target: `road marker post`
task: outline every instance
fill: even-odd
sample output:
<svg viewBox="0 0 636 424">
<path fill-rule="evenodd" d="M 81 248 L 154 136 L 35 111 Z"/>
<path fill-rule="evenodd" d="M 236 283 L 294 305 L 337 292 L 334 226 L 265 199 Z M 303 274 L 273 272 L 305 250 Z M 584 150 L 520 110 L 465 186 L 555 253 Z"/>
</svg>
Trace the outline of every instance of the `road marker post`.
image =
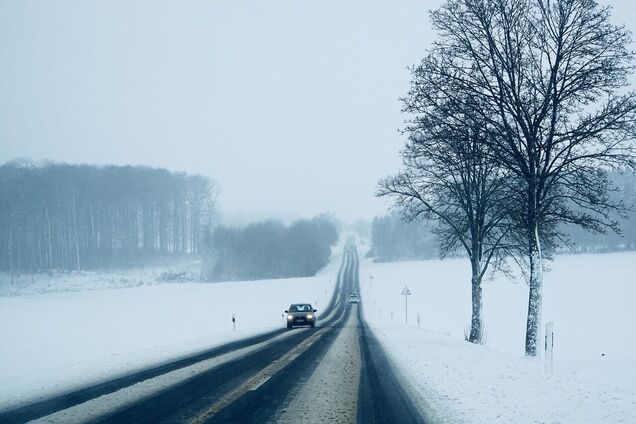
<svg viewBox="0 0 636 424">
<path fill-rule="evenodd" d="M 232 320 L 233 330 L 235 333 L 236 329 L 236 319 L 235 314 L 232 314 Z"/>
<path fill-rule="evenodd" d="M 401 294 L 405 296 L 405 322 L 408 327 L 408 296 L 412 294 L 410 290 L 406 284 L 405 287 L 403 290 Z"/>
<path fill-rule="evenodd" d="M 372 274 L 371 274 L 369 278 L 370 282 L 370 294 L 373 298 L 374 306 L 376 303 L 376 301 L 373 289 L 373 280 L 374 278 Z"/>
<path fill-rule="evenodd" d="M 554 339 L 553 322 L 551 321 L 546 323 L 545 330 L 545 343 L 544 347 L 545 351 L 545 370 L 546 374 L 553 375 L 553 355 Z"/>
</svg>

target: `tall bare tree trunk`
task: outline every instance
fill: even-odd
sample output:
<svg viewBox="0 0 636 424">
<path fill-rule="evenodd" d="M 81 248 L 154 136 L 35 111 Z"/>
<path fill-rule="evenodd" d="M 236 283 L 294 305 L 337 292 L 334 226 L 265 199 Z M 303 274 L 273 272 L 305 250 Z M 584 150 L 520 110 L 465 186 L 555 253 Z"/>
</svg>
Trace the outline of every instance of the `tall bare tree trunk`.
<svg viewBox="0 0 636 424">
<path fill-rule="evenodd" d="M 45 202 L 44 207 L 45 215 L 47 226 L 47 247 L 48 245 L 47 254 L 49 272 L 51 272 L 53 267 L 52 257 L 52 253 L 51 224 L 48 206 L 47 206 Z"/>
<path fill-rule="evenodd" d="M 529 295 L 527 321 L 525 349 L 526 356 L 536 356 L 538 352 L 540 333 L 542 302 L 542 285 L 543 281 L 542 264 L 542 256 L 540 240 L 538 230 L 538 226 L 535 222 L 533 232 L 529 238 L 529 282 Z"/>
<path fill-rule="evenodd" d="M 74 194 L 72 200 L 73 221 L 75 241 L 76 268 L 79 273 L 81 271 L 80 262 L 80 253 L 79 232 L 77 219 L 76 204 L 76 199 Z"/>
<path fill-rule="evenodd" d="M 93 267 L 98 267 L 97 252 L 97 247 L 95 226 L 94 215 L 93 209 L 92 200 L 89 200 L 88 204 L 89 208 L 90 222 L 91 231 L 90 242 L 90 248 L 92 255 Z"/>
<path fill-rule="evenodd" d="M 10 216 L 10 223 L 9 232 L 8 245 L 10 260 L 10 268 L 11 286 L 13 286 L 14 282 L 14 260 L 13 237 L 13 210 Z"/>
<path fill-rule="evenodd" d="M 482 342 L 482 308 L 483 304 L 482 299 L 481 274 L 481 265 L 478 258 L 472 258 L 471 262 L 472 278 L 471 276 L 472 298 L 472 303 L 471 326 L 469 337 L 469 342 L 479 344 Z"/>
</svg>

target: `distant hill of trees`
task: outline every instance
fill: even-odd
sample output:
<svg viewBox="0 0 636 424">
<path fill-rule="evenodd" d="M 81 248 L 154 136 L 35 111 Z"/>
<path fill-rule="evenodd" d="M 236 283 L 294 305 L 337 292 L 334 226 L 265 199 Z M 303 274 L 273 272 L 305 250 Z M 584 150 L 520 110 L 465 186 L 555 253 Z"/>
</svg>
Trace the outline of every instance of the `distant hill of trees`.
<svg viewBox="0 0 636 424">
<path fill-rule="evenodd" d="M 298 220 L 287 226 L 276 220 L 269 220 L 241 227 L 219 226 L 209 232 L 205 239 L 206 252 L 203 258 L 202 277 L 211 281 L 246 280 L 313 276 L 328 263 L 332 247 L 338 240 L 338 226 L 330 216 L 321 215 L 310 219 Z"/>
<path fill-rule="evenodd" d="M 373 258 L 377 262 L 388 262 L 404 260 L 427 259 L 437 256 L 434 237 L 429 227 L 425 224 L 421 222 L 405 222 L 398 213 L 393 213 L 388 215 L 374 218 L 371 227 L 371 247 L 366 256 Z"/>
<path fill-rule="evenodd" d="M 613 218 L 617 221 L 621 230 L 620 235 L 610 230 L 605 234 L 597 234 L 586 231 L 576 226 L 568 226 L 566 230 L 569 239 L 567 246 L 563 245 L 557 250 L 571 252 L 604 252 L 628 250 L 636 250 L 636 174 L 630 173 L 618 173 L 614 172 L 609 174 L 609 177 L 618 190 L 610 194 L 614 201 L 621 201 L 633 210 L 624 217 L 620 217 L 613 213 Z"/>
<path fill-rule="evenodd" d="M 168 255 L 195 254 L 199 252 L 204 227 L 209 224 L 215 208 L 216 188 L 215 183 L 205 177 L 145 167 L 76 165 L 57 163 L 34 164 L 28 161 L 13 161 L 0 166 L 0 269 L 12 272 L 36 272 L 56 269 L 65 270 L 102 269 L 121 266 L 143 265 L 147 261 Z"/>
<path fill-rule="evenodd" d="M 420 222 L 405 222 L 398 213 L 392 213 L 385 216 L 373 218 L 371 232 L 371 247 L 367 255 L 377 262 L 388 262 L 404 260 L 426 259 L 438 256 L 435 237 L 430 225 Z M 632 211 L 627 217 L 613 216 L 621 228 L 621 233 L 617 234 L 610 230 L 605 234 L 599 234 L 591 233 L 577 226 L 567 226 L 564 231 L 568 237 L 557 247 L 556 252 L 564 253 L 607 252 L 629 250 L 636 250 L 636 211 Z M 617 173 L 613 172 L 608 175 L 618 190 L 611 195 L 614 200 L 619 201 L 632 208 L 636 208 L 636 175 L 632 173 Z"/>
</svg>

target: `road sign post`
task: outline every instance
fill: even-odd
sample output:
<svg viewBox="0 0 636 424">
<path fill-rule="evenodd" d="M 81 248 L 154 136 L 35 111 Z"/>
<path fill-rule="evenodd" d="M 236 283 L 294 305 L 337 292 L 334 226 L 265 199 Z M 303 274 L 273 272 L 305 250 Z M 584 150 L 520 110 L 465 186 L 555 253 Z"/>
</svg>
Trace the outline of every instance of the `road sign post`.
<svg viewBox="0 0 636 424">
<path fill-rule="evenodd" d="M 405 296 L 405 322 L 408 327 L 408 296 L 411 295 L 411 291 L 409 289 L 407 285 L 405 285 L 405 287 L 402 292 L 401 294 Z"/>
</svg>

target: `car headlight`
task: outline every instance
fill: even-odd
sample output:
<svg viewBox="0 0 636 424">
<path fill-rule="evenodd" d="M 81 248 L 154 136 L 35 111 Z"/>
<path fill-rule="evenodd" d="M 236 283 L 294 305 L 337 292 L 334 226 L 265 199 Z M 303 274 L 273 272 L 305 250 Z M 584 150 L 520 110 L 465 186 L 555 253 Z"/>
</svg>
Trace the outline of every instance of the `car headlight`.
<svg viewBox="0 0 636 424">
<path fill-rule="evenodd" d="M 313 317 L 313 315 L 311 314 L 309 314 L 305 317 L 308 319 L 312 319 Z"/>
<path fill-rule="evenodd" d="M 293 319 L 293 315 L 289 314 L 287 317 L 288 320 L 292 320 Z"/>
</svg>

